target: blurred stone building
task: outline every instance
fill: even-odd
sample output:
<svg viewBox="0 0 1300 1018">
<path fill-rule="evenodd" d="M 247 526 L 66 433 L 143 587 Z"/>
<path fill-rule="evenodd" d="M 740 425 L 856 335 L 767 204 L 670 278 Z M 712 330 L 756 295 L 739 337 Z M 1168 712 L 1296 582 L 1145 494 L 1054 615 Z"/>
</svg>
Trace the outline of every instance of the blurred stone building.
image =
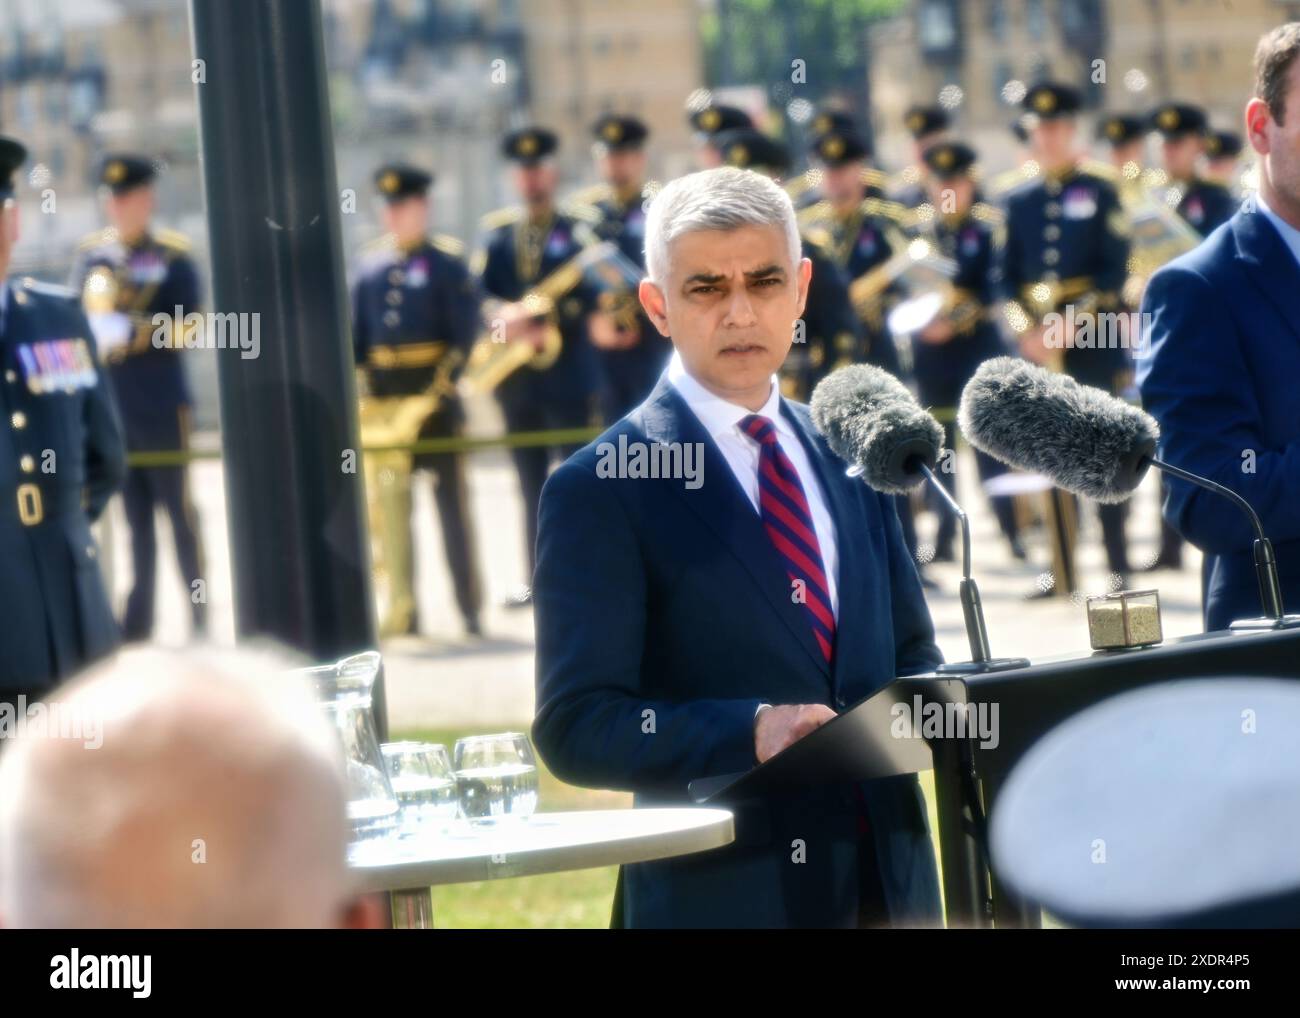
<svg viewBox="0 0 1300 1018">
<path fill-rule="evenodd" d="M 875 121 L 882 160 L 895 167 L 908 162 L 908 140 L 901 123 L 904 110 L 910 103 L 960 99 L 953 112 L 959 129 L 977 145 L 990 172 L 1011 166 L 1015 148 L 1008 130 L 1021 87 L 1046 74 L 1081 87 L 1090 110 L 1146 111 L 1169 98 L 1205 105 L 1217 126 L 1237 128 L 1253 82 L 1252 57 L 1258 38 L 1273 26 L 1300 18 L 1300 3 L 1287 0 L 1031 0 L 913 0 L 904 12 L 875 26 L 870 37 L 870 69 Z"/>
</svg>

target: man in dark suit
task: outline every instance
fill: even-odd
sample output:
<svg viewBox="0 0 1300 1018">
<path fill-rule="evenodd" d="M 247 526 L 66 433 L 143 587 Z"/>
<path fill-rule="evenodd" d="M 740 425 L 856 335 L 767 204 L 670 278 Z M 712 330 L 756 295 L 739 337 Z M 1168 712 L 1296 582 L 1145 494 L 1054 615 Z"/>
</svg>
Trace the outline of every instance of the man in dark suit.
<svg viewBox="0 0 1300 1018">
<path fill-rule="evenodd" d="M 0 282 L 0 419 L 4 423 L 0 454 L 0 597 L 5 622 L 0 627 L 0 703 L 43 693 L 67 676 L 114 649 L 120 639 L 104 587 L 95 544 L 88 528 L 121 483 L 126 469 L 124 440 L 107 379 L 100 366 L 89 326 L 73 291 L 25 279 Z M 11 178 L 26 157 L 26 149 L 14 139 L 0 137 L 0 280 L 7 271 L 19 228 Z"/>
<path fill-rule="evenodd" d="M 1234 490 L 1253 505 L 1275 547 L 1286 609 L 1300 611 L 1300 423 L 1294 391 L 1300 374 L 1300 22 L 1292 22 L 1263 37 L 1258 50 L 1256 91 L 1246 108 L 1247 138 L 1259 157 L 1259 194 L 1193 251 L 1172 262 L 1152 276 L 1143 301 L 1143 313 L 1150 316 L 1149 334 L 1139 353 L 1137 375 L 1144 406 L 1161 424 L 1160 455 L 1170 463 L 1206 476 Z M 1260 604 L 1252 553 L 1253 533 L 1245 516 L 1226 499 L 1170 477 L 1163 515 L 1204 554 L 1202 578 L 1206 629 L 1223 629 L 1235 619 L 1259 615 Z"/>
<path fill-rule="evenodd" d="M 531 732 L 542 757 L 559 778 L 581 785 L 632 790 L 637 806 L 688 804 L 687 784 L 695 778 L 743 771 L 769 758 L 897 676 L 929 670 L 941 660 L 914 563 L 906 551 L 893 501 L 852 479 L 811 425 L 806 406 L 783 399 L 776 379 L 807 297 L 812 265 L 802 256 L 792 203 L 776 183 L 753 172 L 726 166 L 674 180 L 654 200 L 647 222 L 647 279 L 640 288 L 641 304 L 676 352 L 648 400 L 553 473 L 542 496 L 536 580 L 537 714 Z M 615 915 L 630 927 L 845 927 L 939 922 L 937 876 L 919 783 L 909 776 L 804 789 L 737 807 L 736 841 L 724 849 L 624 867 Z"/>
</svg>

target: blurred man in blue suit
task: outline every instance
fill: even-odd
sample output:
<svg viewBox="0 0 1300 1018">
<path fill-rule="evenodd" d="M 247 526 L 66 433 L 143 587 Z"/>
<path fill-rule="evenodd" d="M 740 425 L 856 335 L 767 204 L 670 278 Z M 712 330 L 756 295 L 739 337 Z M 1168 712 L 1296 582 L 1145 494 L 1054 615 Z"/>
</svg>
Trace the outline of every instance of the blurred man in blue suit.
<svg viewBox="0 0 1300 1018">
<path fill-rule="evenodd" d="M 1206 476 L 1234 490 L 1253 505 L 1276 549 L 1285 609 L 1300 612 L 1300 408 L 1295 392 L 1300 380 L 1300 21 L 1276 29 L 1261 40 L 1256 57 L 1256 91 L 1244 111 L 1249 140 L 1259 157 L 1259 192 L 1197 249 L 1169 264 L 1150 279 L 1142 310 L 1151 316 L 1148 338 L 1136 361 L 1143 405 L 1159 420 L 1162 431 L 1160 454 L 1168 462 Z M 1223 629 L 1235 619 L 1260 615 L 1260 602 L 1252 553 L 1253 533 L 1244 514 L 1223 497 L 1171 478 L 1164 517 L 1205 554 L 1202 578 L 1206 629 Z"/>
<path fill-rule="evenodd" d="M 557 777 L 579 785 L 631 790 L 638 806 L 687 804 L 690 780 L 746 770 L 774 755 L 897 676 L 927 671 L 942 661 L 916 570 L 904 544 L 894 503 L 852 479 L 812 426 L 806 406 L 783 399 L 776 378 L 805 305 L 810 276 L 789 197 L 770 179 L 726 166 L 679 178 L 658 194 L 647 220 L 647 277 L 639 296 L 651 321 L 676 347 L 669 366 L 646 402 L 569 460 L 549 479 L 541 501 L 536 579 L 537 705 L 533 741 Z M 936 868 L 916 775 L 802 790 L 738 807 L 735 843 L 713 851 L 623 867 L 614 922 L 631 927 L 842 927 L 934 924 L 940 921 Z"/>
</svg>

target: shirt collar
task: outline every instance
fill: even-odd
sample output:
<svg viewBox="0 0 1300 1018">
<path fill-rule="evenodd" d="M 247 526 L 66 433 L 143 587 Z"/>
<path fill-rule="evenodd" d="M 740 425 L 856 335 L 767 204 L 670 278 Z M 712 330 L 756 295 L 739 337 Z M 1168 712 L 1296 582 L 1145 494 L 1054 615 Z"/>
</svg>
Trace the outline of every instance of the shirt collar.
<svg viewBox="0 0 1300 1018">
<path fill-rule="evenodd" d="M 1298 264 L 1300 264 L 1300 230 L 1283 219 L 1266 204 L 1262 196 L 1257 193 L 1255 199 L 1259 209 L 1276 229 L 1283 241 L 1291 251 Z"/>
<path fill-rule="evenodd" d="M 738 427 L 741 420 L 755 412 L 726 400 L 709 391 L 688 373 L 678 353 L 674 350 L 667 369 L 667 378 L 703 425 L 710 436 L 716 438 Z M 770 380 L 771 388 L 767 401 L 756 413 L 773 421 L 779 434 L 794 437 L 793 430 L 780 411 L 781 394 L 778 379 L 774 373 Z"/>
</svg>

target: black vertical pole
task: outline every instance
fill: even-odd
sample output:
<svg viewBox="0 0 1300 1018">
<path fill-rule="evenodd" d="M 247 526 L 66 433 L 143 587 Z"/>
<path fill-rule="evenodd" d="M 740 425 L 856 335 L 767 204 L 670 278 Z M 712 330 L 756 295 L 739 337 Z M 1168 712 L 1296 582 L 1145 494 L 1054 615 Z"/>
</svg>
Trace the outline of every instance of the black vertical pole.
<svg viewBox="0 0 1300 1018">
<path fill-rule="evenodd" d="M 213 310 L 246 317 L 245 328 L 258 327 L 260 349 L 253 359 L 234 349 L 218 350 L 218 371 L 237 634 L 242 638 L 269 635 L 323 661 L 375 646 L 360 456 L 340 233 L 339 208 L 320 10 L 317 0 L 191 0 L 203 171 L 213 271 Z M 375 685 L 375 714 L 382 737 L 387 725 L 382 686 Z"/>
</svg>

